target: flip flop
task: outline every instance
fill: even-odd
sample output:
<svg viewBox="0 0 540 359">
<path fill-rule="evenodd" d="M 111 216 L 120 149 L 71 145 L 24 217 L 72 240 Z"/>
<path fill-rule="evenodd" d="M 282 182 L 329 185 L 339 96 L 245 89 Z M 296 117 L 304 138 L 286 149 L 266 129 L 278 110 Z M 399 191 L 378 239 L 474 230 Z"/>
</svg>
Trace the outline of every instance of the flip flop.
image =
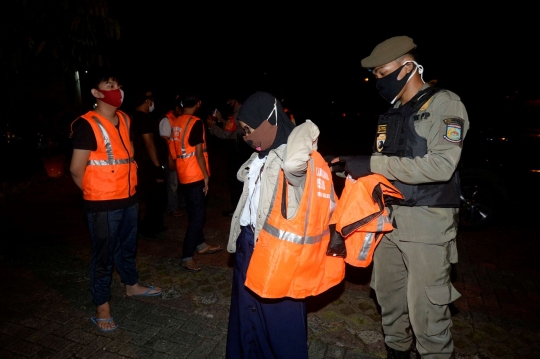
<svg viewBox="0 0 540 359">
<path fill-rule="evenodd" d="M 111 332 L 117 329 L 118 328 L 118 324 L 115 323 L 115 326 L 110 328 L 111 329 L 102 329 L 98 324 L 98 322 L 107 322 L 112 323 L 113 321 L 113 317 L 112 317 L 108 319 L 93 317 L 90 318 L 90 319 L 96 326 L 101 332 Z"/>
<path fill-rule="evenodd" d="M 185 262 L 183 262 L 181 263 L 181 267 L 188 271 L 197 272 L 201 270 L 201 267 L 197 266 L 194 260 L 189 260 Z"/>
<path fill-rule="evenodd" d="M 160 292 L 150 293 L 155 287 L 153 286 L 149 286 L 149 289 L 145 292 L 141 294 L 138 294 L 128 295 L 128 297 L 151 297 L 158 296 L 162 294 L 162 290 L 158 291 Z"/>
<path fill-rule="evenodd" d="M 222 246 L 220 245 L 212 246 L 214 245 L 207 245 L 203 251 L 198 251 L 198 254 L 204 255 L 209 254 L 213 254 L 222 251 Z"/>
</svg>

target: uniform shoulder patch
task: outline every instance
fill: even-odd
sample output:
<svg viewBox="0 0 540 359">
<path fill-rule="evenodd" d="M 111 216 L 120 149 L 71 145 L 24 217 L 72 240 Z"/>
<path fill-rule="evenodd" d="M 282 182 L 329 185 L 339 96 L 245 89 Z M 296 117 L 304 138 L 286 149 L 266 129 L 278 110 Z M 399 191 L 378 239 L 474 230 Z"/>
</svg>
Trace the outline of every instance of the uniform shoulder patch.
<svg viewBox="0 0 540 359">
<path fill-rule="evenodd" d="M 460 143 L 463 138 L 463 127 L 464 123 L 463 119 L 459 118 L 448 118 L 443 120 L 446 129 L 443 138 L 447 141 L 454 143 Z"/>
</svg>

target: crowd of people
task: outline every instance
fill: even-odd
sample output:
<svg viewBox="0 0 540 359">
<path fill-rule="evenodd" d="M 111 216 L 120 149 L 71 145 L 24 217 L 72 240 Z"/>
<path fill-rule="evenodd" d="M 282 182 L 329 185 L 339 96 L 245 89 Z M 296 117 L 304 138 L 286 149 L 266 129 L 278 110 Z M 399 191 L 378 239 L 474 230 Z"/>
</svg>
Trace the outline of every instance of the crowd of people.
<svg viewBox="0 0 540 359">
<path fill-rule="evenodd" d="M 97 313 L 90 319 L 102 333 L 118 329 L 109 305 L 112 270 L 117 268 L 128 296 L 160 297 L 162 288 L 138 284 L 136 249 L 138 235 L 152 237 L 165 230 L 164 215 L 180 216 L 179 208 L 185 206 L 188 224 L 179 255 L 181 268 L 195 273 L 201 270 L 194 256 L 222 252 L 222 246 L 207 243 L 204 234 L 206 199 L 212 188 L 207 135 L 225 141 L 227 152 L 226 174 L 231 208 L 222 214 L 232 219 L 227 251 L 235 256 L 226 350 L 228 359 L 251 358 L 308 358 L 308 343 L 306 297 L 319 295 L 344 280 L 346 264 L 361 267 L 373 266 L 371 284 L 381 309 L 383 331 L 389 358 L 409 358 L 413 341 L 421 358 L 450 358 L 454 356 L 450 304 L 460 296 L 450 281 L 451 264 L 457 262 L 456 240 L 459 197 L 457 166 L 469 124 L 466 109 L 457 94 L 425 82 L 414 40 L 407 36 L 395 36 L 380 43 L 360 64 L 374 76 L 379 94 L 391 104 L 387 112 L 379 116 L 371 155 L 336 156 L 318 152 L 319 127 L 311 120 L 298 121 L 275 94 L 258 90 L 245 98 L 233 93 L 227 95 L 228 114 L 215 109 L 203 119 L 199 113 L 204 99 L 189 91 L 176 95 L 170 106 L 153 117 L 156 106 L 151 88 L 137 90 L 135 107 L 125 111 L 120 109 L 124 96 L 120 80 L 113 72 L 100 74 L 91 88 L 97 106 L 72 122 L 73 152 L 70 169 L 74 182 L 82 190 L 91 238 L 90 289 Z M 341 195 L 335 192 L 333 174 L 347 178 Z"/>
</svg>

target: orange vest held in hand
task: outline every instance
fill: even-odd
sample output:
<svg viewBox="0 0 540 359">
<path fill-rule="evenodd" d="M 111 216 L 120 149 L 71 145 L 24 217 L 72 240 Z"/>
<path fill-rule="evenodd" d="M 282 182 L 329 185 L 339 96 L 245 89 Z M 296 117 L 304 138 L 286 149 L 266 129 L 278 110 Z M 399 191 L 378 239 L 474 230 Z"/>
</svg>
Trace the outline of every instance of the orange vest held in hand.
<svg viewBox="0 0 540 359">
<path fill-rule="evenodd" d="M 361 177 L 355 180 L 347 176 L 344 188 L 330 222 L 332 224 L 336 224 L 336 230 L 344 237 L 347 253 L 345 262 L 356 267 L 366 267 L 371 264 L 374 252 L 384 233 L 392 231 L 393 227 L 390 221 L 389 214 L 385 206 L 385 202 L 390 196 L 399 199 L 403 199 L 403 195 L 383 176 L 378 174 L 373 174 Z"/>
<path fill-rule="evenodd" d="M 196 182 L 204 179 L 204 175 L 198 163 L 195 151 L 196 151 L 196 146 L 191 146 L 189 143 L 189 137 L 192 129 L 195 122 L 200 120 L 198 117 L 190 115 L 181 115 L 175 120 L 172 132 L 175 148 L 173 153 L 176 153 L 176 169 L 180 183 L 185 184 Z M 208 161 L 208 156 L 206 144 L 205 133 L 203 129 L 203 139 L 202 148 L 208 174 L 209 176 L 210 172 Z"/>
<path fill-rule="evenodd" d="M 87 121 L 92 127 L 97 143 L 97 151 L 91 151 L 82 182 L 83 199 L 93 201 L 123 199 L 132 196 L 136 193 L 137 177 L 137 167 L 133 156 L 129 134 L 130 122 L 129 115 L 117 109 L 116 113 L 119 121 L 118 129 L 109 121 L 93 110 L 80 117 Z"/>
<path fill-rule="evenodd" d="M 330 169 L 318 151 L 313 151 L 308 166 L 304 190 L 297 212 L 291 219 L 287 219 L 286 211 L 287 207 L 287 185 L 283 171 L 281 171 L 270 208 L 269 214 L 258 237 L 247 272 L 245 285 L 260 296 L 266 298 L 281 298 L 285 297 L 300 298 L 317 295 L 338 284 L 343 280 L 345 272 L 345 263 L 343 258 L 326 256 L 326 252 L 330 238 L 329 221 L 336 204 L 336 199 Z"/>
</svg>

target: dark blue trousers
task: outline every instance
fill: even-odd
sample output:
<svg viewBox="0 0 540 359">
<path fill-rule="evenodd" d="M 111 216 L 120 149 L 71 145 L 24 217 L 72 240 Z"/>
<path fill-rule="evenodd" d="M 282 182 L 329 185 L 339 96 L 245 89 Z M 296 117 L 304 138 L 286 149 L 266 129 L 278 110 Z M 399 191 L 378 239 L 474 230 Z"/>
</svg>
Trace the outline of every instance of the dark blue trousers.
<svg viewBox="0 0 540 359">
<path fill-rule="evenodd" d="M 104 304 L 110 300 L 111 292 L 110 288 L 113 269 L 115 267 L 120 275 L 122 282 L 127 285 L 133 285 L 138 283 L 138 273 L 136 269 L 137 233 L 138 211 L 138 203 L 130 207 L 106 212 L 88 213 L 87 215 L 92 245 L 92 255 L 90 267 L 90 283 L 93 300 L 96 306 Z"/>
<path fill-rule="evenodd" d="M 201 180 L 197 182 L 188 184 L 180 184 L 182 192 L 184 196 L 186 204 L 186 208 L 188 219 L 188 226 L 186 230 L 181 256 L 182 260 L 193 257 L 197 246 L 205 243 L 205 240 L 203 230 L 206 214 L 206 197 L 203 191 L 204 187 L 204 181 Z"/>
<path fill-rule="evenodd" d="M 245 287 L 246 272 L 254 249 L 254 234 L 250 227 L 242 227 L 242 231 L 237 240 L 236 246 L 235 263 L 233 274 L 233 281 L 226 350 L 226 359 L 308 359 L 307 332 L 307 314 L 305 301 L 290 299 L 266 299 L 259 296 Z"/>
</svg>

